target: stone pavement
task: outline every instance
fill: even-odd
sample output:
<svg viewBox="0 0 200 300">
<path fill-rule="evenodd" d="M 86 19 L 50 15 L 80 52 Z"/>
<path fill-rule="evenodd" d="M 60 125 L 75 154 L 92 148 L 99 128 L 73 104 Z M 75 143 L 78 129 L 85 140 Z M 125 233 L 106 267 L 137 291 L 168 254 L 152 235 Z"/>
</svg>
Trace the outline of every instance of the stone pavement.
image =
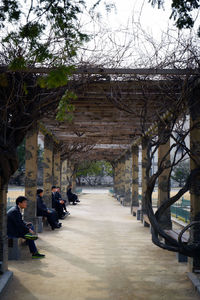
<svg viewBox="0 0 200 300">
<path fill-rule="evenodd" d="M 46 253 L 46 258 L 41 260 L 32 260 L 27 250 L 23 260 L 9 262 L 9 269 L 14 272 L 14 278 L 2 300 L 110 300 L 195 300 L 199 299 L 187 277 L 187 266 L 176 261 L 175 254 L 160 249 L 152 244 L 148 228 L 144 228 L 141 223 L 131 216 L 129 208 L 120 206 L 116 200 L 107 194 L 84 194 L 80 197 L 81 201 L 80 205 L 68 207 L 72 215 L 63 221 L 63 228 L 56 231 L 51 231 L 47 228 L 39 237 L 37 243 L 42 253 Z"/>
</svg>

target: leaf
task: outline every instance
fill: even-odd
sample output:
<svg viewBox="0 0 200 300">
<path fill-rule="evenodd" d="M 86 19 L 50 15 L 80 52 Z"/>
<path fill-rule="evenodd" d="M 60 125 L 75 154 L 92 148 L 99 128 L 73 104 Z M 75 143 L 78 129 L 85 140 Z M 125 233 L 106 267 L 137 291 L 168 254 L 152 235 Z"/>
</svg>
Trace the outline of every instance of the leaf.
<svg viewBox="0 0 200 300">
<path fill-rule="evenodd" d="M 61 121 L 59 122 L 67 121 L 71 122 L 73 120 L 73 116 L 72 112 L 75 110 L 75 106 L 69 102 L 73 99 L 75 99 L 78 97 L 72 92 L 67 90 L 63 96 L 62 97 L 59 103 L 58 107 L 58 111 L 56 116 L 56 120 Z"/>
<path fill-rule="evenodd" d="M 38 84 L 43 88 L 49 88 L 47 89 L 55 88 L 67 85 L 69 76 L 71 75 L 74 69 L 74 67 L 72 66 L 62 66 L 64 65 L 57 67 L 55 70 L 51 71 L 48 75 L 44 77 L 40 77 L 38 80 Z"/>
</svg>

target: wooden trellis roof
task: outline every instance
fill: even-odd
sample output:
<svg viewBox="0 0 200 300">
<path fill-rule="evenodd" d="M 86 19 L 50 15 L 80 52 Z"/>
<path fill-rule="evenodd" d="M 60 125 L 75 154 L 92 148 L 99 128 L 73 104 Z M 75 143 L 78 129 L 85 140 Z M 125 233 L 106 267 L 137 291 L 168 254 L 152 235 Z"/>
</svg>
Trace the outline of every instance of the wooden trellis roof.
<svg viewBox="0 0 200 300">
<path fill-rule="evenodd" d="M 77 78 L 70 82 L 69 87 L 77 95 L 77 99 L 71 101 L 75 108 L 72 121 L 59 122 L 55 120 L 56 112 L 42 120 L 46 127 L 65 145 L 77 143 L 96 146 L 91 148 L 87 158 L 96 159 L 103 159 L 114 160 L 122 154 L 124 150 L 129 148 L 131 143 L 154 123 L 159 117 L 162 114 L 173 105 L 174 101 L 178 100 L 182 83 L 182 79 L 178 76 L 167 78 L 157 78 L 153 78 L 130 76 L 121 78 L 108 76 L 107 72 L 105 76 L 98 77 L 88 78 L 83 77 Z M 76 154 L 74 156 L 78 161 L 81 155 Z M 87 155 L 83 152 L 84 159 Z"/>
</svg>

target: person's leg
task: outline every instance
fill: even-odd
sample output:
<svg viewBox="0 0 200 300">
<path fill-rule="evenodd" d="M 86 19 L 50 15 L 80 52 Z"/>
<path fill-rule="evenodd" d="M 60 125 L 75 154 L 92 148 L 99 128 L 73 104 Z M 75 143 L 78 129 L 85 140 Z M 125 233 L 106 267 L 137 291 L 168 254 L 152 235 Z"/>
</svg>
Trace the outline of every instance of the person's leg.
<svg viewBox="0 0 200 300">
<path fill-rule="evenodd" d="M 30 252 L 30 253 L 34 254 L 38 252 L 37 248 L 35 244 L 34 240 L 26 240 L 28 244 Z"/>
</svg>

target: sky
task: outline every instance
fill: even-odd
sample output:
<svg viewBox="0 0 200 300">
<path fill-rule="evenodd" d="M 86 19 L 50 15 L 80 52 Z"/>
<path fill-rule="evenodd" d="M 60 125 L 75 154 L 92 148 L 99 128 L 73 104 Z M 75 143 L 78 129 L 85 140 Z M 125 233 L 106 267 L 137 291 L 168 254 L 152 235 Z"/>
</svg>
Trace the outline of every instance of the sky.
<svg viewBox="0 0 200 300">
<path fill-rule="evenodd" d="M 82 16 L 83 27 L 86 32 L 87 33 L 95 35 L 83 50 L 81 59 L 95 64 L 106 65 L 110 67 L 115 66 L 139 65 L 151 64 L 148 60 L 147 56 L 151 56 L 157 51 L 159 55 L 163 57 L 172 50 L 173 46 L 175 50 L 177 38 L 181 35 L 185 36 L 189 34 L 190 30 L 179 31 L 174 24 L 174 20 L 169 19 L 171 12 L 171 1 L 165 1 L 164 9 L 153 8 L 147 0 L 109 0 L 105 1 L 101 1 L 101 3 L 96 9 L 96 13 L 100 15 L 99 20 L 95 19 L 92 23 L 85 13 L 83 17 Z M 105 7 L 105 3 L 109 4 L 114 3 L 115 5 L 110 12 L 106 12 Z M 95 0 L 86 0 L 87 7 L 91 7 Z M 167 34 L 169 38 L 165 38 Z"/>
</svg>

